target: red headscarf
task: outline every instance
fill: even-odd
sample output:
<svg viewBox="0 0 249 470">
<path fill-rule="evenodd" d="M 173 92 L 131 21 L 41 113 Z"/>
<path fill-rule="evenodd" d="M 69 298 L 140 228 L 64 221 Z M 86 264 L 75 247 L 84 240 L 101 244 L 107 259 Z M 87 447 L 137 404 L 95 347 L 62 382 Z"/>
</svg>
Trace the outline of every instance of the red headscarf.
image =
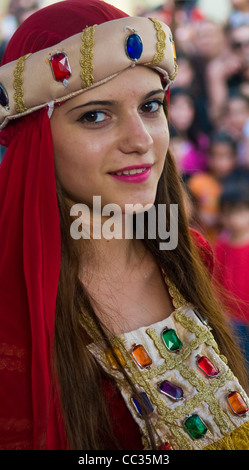
<svg viewBox="0 0 249 470">
<path fill-rule="evenodd" d="M 51 392 L 51 359 L 56 299 L 60 267 L 60 230 L 55 180 L 52 139 L 47 109 L 43 110 L 11 123 L 0 134 L 0 141 L 8 148 L 0 168 L 0 303 L 0 449 L 67 449 L 67 444 L 57 396 Z M 101 1 L 95 0 L 67 0 L 42 9 L 28 18 L 19 28 L 9 43 L 2 62 L 4 64 L 25 55 L 56 44 L 66 38 L 82 31 L 85 27 L 126 16 L 124 13 Z"/>
</svg>

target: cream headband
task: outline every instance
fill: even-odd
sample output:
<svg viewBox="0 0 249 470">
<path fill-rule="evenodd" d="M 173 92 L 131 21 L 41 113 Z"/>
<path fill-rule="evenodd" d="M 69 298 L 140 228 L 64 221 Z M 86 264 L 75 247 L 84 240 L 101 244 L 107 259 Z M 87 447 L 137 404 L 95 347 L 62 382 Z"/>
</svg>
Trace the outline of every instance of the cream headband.
<svg viewBox="0 0 249 470">
<path fill-rule="evenodd" d="M 77 95 L 89 89 L 100 85 L 113 78 L 129 67 L 137 64 L 151 67 L 160 73 L 166 88 L 171 84 L 177 73 L 177 69 L 173 38 L 171 31 L 167 25 L 156 19 L 139 17 L 126 17 L 87 28 L 82 32 L 67 39 L 52 47 L 27 55 L 0 67 L 0 129 L 4 127 L 9 120 L 23 116 L 46 106 L 53 108 L 54 103 L 64 101 Z"/>
</svg>

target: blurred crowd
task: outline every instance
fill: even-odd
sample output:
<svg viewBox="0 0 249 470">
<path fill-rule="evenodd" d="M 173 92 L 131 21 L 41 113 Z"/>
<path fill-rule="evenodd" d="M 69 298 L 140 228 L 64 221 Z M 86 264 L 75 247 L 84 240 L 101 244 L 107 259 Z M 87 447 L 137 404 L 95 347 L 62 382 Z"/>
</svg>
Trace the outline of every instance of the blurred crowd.
<svg viewBox="0 0 249 470">
<path fill-rule="evenodd" d="M 191 226 L 201 231 L 211 244 L 216 258 L 214 278 L 225 288 L 228 295 L 219 292 L 223 297 L 226 310 L 239 337 L 244 353 L 249 361 L 249 276 L 248 272 L 249 260 L 249 0 L 227 0 L 231 6 L 231 12 L 226 20 L 219 23 L 204 16 L 196 0 L 169 0 L 155 10 L 141 12 L 146 16 L 156 16 L 170 25 L 174 35 L 178 66 L 178 75 L 171 89 L 169 120 L 171 139 L 170 149 L 175 157 L 178 169 L 182 177 L 186 194 L 186 205 Z"/>
<path fill-rule="evenodd" d="M 248 350 L 249 300 L 249 276 L 247 270 L 249 263 L 249 0 L 227 0 L 231 6 L 231 14 L 222 22 L 217 22 L 205 16 L 199 5 L 198 0 L 165 0 L 159 7 L 151 11 L 140 8 L 135 14 L 157 17 L 171 26 L 174 37 L 177 55 L 178 75 L 171 89 L 169 113 L 169 123 L 171 138 L 170 149 L 175 158 L 177 166 L 183 180 L 186 197 L 186 204 L 190 225 L 203 233 L 213 248 L 217 261 L 214 275 L 232 295 L 233 299 L 226 300 L 226 307 L 242 339 L 244 348 Z M 44 0 L 6 0 L 7 5 L 5 13 L 1 20 L 0 47 L 0 57 L 3 52 L 9 39 L 17 27 L 29 15 L 44 5 Z M 245 352 L 249 359 L 249 351 Z"/>
</svg>

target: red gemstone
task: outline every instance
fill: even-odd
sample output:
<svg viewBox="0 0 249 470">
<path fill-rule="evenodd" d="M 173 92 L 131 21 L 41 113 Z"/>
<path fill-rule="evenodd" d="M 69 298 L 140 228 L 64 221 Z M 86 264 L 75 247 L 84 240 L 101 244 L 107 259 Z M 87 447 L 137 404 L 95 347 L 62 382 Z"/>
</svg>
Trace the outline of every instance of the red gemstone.
<svg viewBox="0 0 249 470">
<path fill-rule="evenodd" d="M 57 53 L 51 57 L 50 62 L 53 73 L 53 75 L 56 81 L 63 82 L 69 79 L 71 75 L 71 69 L 69 63 L 68 58 L 66 54 L 62 52 Z"/>
<path fill-rule="evenodd" d="M 157 446 L 157 450 L 172 450 L 169 443 L 167 442 L 165 442 L 165 443 L 161 445 L 158 447 Z"/>
<path fill-rule="evenodd" d="M 200 356 L 202 357 L 198 357 L 197 362 L 198 366 L 206 375 L 210 377 L 214 377 L 218 375 L 219 373 L 219 369 L 205 356 Z"/>
</svg>

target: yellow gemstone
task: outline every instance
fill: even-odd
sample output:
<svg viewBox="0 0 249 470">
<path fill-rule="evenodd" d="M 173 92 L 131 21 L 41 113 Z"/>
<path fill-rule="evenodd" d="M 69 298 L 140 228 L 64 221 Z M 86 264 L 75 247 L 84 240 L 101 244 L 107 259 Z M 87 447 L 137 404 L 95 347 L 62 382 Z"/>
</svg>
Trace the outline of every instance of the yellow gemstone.
<svg viewBox="0 0 249 470">
<path fill-rule="evenodd" d="M 109 348 L 106 352 L 106 355 L 112 369 L 120 369 L 120 367 L 116 359 L 113 354 L 113 353 Z M 113 350 L 119 361 L 122 367 L 123 365 L 123 368 L 126 364 L 126 362 L 119 348 L 115 346 L 114 345 Z"/>
</svg>

